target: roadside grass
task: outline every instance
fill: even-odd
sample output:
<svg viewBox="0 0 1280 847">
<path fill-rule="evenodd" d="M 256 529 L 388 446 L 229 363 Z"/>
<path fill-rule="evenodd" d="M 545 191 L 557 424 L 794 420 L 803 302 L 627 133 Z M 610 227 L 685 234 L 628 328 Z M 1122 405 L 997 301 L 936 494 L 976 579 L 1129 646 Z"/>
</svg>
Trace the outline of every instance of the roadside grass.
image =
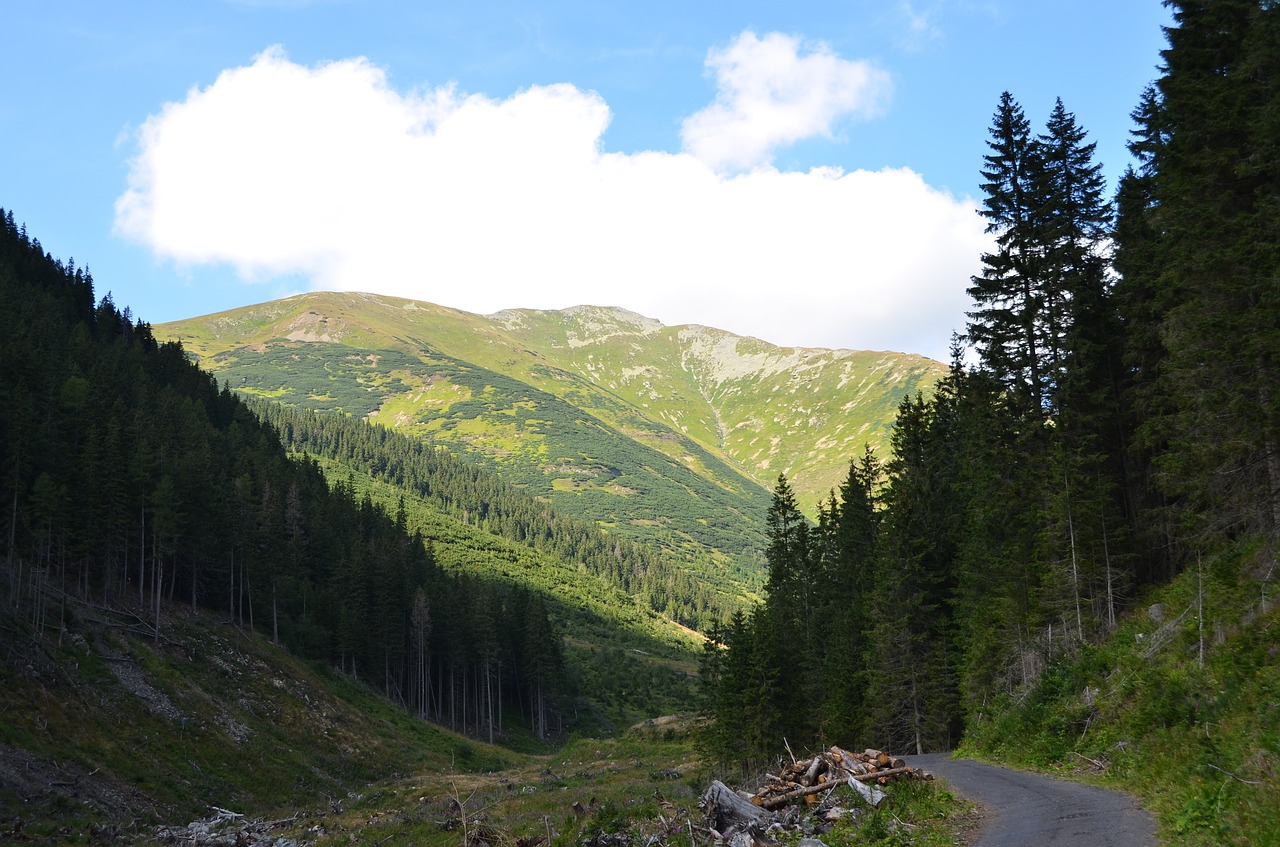
<svg viewBox="0 0 1280 847">
<path fill-rule="evenodd" d="M 1222 551 L 1145 598 L 1103 644 L 1083 645 L 1051 666 L 1034 687 L 1007 698 L 968 731 L 963 753 L 1010 764 L 1052 771 L 1134 793 L 1157 819 L 1161 842 L 1176 847 L 1208 844 L 1249 845 L 1280 844 L 1280 609 L 1271 598 L 1270 553 L 1256 540 Z"/>
</svg>

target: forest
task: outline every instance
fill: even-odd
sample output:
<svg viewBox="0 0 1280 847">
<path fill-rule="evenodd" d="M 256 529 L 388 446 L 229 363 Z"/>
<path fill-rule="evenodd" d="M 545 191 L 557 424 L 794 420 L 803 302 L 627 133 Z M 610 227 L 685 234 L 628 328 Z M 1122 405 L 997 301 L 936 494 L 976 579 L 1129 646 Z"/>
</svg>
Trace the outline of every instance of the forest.
<svg viewBox="0 0 1280 847">
<path fill-rule="evenodd" d="M 995 245 L 971 281 L 967 330 L 954 344 L 952 369 L 932 396 L 906 398 L 899 409 L 889 457 L 859 456 L 813 525 L 801 515 L 787 479 L 779 477 L 768 519 L 768 600 L 715 631 L 703 659 L 704 709 L 713 720 L 705 743 L 722 761 L 759 765 L 782 743 L 864 745 L 907 751 L 945 751 L 984 731 L 984 719 L 1022 708 L 1028 726 L 1049 708 L 1031 696 L 1043 680 L 1091 679 L 1079 665 L 1140 599 L 1187 571 L 1199 572 L 1202 613 L 1205 581 L 1251 586 L 1253 615 L 1267 611 L 1280 529 L 1280 158 L 1280 10 L 1274 3 L 1228 0 L 1175 3 L 1160 75 L 1133 109 L 1132 165 L 1110 199 L 1086 132 L 1060 99 L 1037 130 L 1010 92 L 999 97 L 982 166 L 984 218 Z M 1186 701 L 1157 708 L 1151 725 L 1194 725 L 1213 709 L 1191 686 Z M 1091 725 L 1082 719 L 1037 732 L 1083 740 Z M 1206 667 L 1202 617 L 1198 667 Z"/>
<path fill-rule="evenodd" d="M 158 644 L 165 639 L 165 611 L 175 602 L 219 612 L 247 631 L 257 630 L 302 657 L 329 663 L 380 690 L 410 711 L 455 729 L 491 739 L 503 730 L 503 705 L 516 709 L 536 736 L 545 738 L 567 694 L 560 633 L 543 596 L 508 582 L 443 571 L 420 535 L 408 528 L 403 504 L 391 513 L 340 481 L 330 486 L 314 460 L 289 456 L 275 429 L 188 360 L 179 344 L 157 344 L 148 325 L 115 306 L 108 294 L 96 303 L 89 271 L 54 259 L 7 212 L 0 213 L 0 314 L 7 329 L 0 341 L 0 441 L 4 446 L 6 602 L 35 634 L 59 638 L 80 610 L 124 606 L 138 611 Z"/>
<path fill-rule="evenodd" d="M 700 631 L 743 602 L 733 584 L 713 573 L 695 575 L 672 559 L 675 554 L 613 533 L 603 534 L 597 525 L 559 513 L 550 503 L 423 440 L 353 418 L 254 399 L 250 406 L 274 428 L 289 451 L 337 461 L 365 475 L 382 480 L 477 528 L 546 553 L 559 560 L 581 564 L 627 595 L 638 596 L 649 607 L 675 621 Z"/>
</svg>

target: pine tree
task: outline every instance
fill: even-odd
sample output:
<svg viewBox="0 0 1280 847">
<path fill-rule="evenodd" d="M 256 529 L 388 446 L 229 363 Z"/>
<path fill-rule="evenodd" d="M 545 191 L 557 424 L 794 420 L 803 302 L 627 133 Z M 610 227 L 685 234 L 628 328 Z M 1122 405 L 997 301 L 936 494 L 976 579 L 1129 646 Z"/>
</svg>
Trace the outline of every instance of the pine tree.
<svg viewBox="0 0 1280 847">
<path fill-rule="evenodd" d="M 1169 28 L 1164 70 L 1144 128 L 1150 203 L 1135 210 L 1156 243 L 1142 250 L 1156 265 L 1134 273 L 1133 288 L 1157 292 L 1153 309 L 1164 352 L 1148 401 L 1150 439 L 1161 451 L 1155 462 L 1161 491 L 1180 498 L 1183 514 L 1201 513 L 1199 532 L 1215 536 L 1251 527 L 1280 531 L 1280 373 L 1280 304 L 1275 296 L 1280 247 L 1275 228 L 1280 190 L 1280 8 L 1262 0 L 1170 1 L 1176 26 Z M 1144 225 L 1127 220 L 1128 234 Z"/>
<path fill-rule="evenodd" d="M 814 711 L 823 701 L 818 641 L 819 582 L 817 570 L 817 550 L 810 524 L 799 509 L 793 492 L 785 476 L 780 473 L 766 521 L 769 542 L 766 552 L 768 571 L 766 586 L 768 596 L 761 614 L 768 622 L 770 650 L 778 687 L 772 696 L 780 703 L 785 699 L 794 703 L 790 708 L 777 708 L 783 720 L 782 734 L 794 738 L 806 738 L 812 735 L 817 719 Z"/>
<path fill-rule="evenodd" d="M 821 708 L 822 735 L 845 745 L 856 746 L 859 742 L 874 743 L 868 734 L 866 693 L 869 685 L 868 664 L 871 654 L 870 611 L 875 590 L 876 544 L 880 517 L 877 506 L 883 471 L 878 459 L 868 445 L 861 457 L 850 463 L 849 473 L 838 494 L 822 512 L 820 520 L 821 584 L 825 604 L 821 615 L 825 623 L 820 677 L 825 683 L 825 696 Z"/>
<path fill-rule="evenodd" d="M 1093 162 L 1094 144 L 1085 142 L 1086 133 L 1058 99 L 1042 133 L 1033 139 L 1020 105 L 1005 91 L 995 114 L 983 174 L 987 231 L 996 236 L 997 252 L 982 256 L 984 268 L 968 290 L 976 305 L 969 315 L 968 337 L 981 357 L 982 365 L 1020 399 L 1028 412 L 1057 414 L 1077 308 L 1077 293 L 1095 284 L 1104 265 L 1102 250 L 1111 216 L 1100 165 Z"/>
<path fill-rule="evenodd" d="M 983 365 L 1031 409 L 1042 409 L 1045 402 L 1041 316 L 1044 306 L 1040 282 L 1045 258 L 1034 218 L 1037 164 L 1028 121 L 1019 103 L 1007 91 L 1002 93 L 990 132 L 990 153 L 984 157 L 983 180 L 984 200 L 981 214 L 987 221 L 986 231 L 996 237 L 996 252 L 982 255 L 983 272 L 973 278 L 968 292 L 976 305 L 969 317 L 967 336 L 980 355 Z"/>
<path fill-rule="evenodd" d="M 957 737 L 960 715 L 955 672 L 953 602 L 955 587 L 956 546 L 960 537 L 960 499 L 955 488 L 954 409 L 944 397 L 927 401 L 920 396 L 903 398 L 892 436 L 893 457 L 887 465 L 886 516 L 880 533 L 873 610 L 871 674 L 868 699 L 874 705 L 870 719 L 877 738 L 894 749 L 948 749 Z"/>
</svg>

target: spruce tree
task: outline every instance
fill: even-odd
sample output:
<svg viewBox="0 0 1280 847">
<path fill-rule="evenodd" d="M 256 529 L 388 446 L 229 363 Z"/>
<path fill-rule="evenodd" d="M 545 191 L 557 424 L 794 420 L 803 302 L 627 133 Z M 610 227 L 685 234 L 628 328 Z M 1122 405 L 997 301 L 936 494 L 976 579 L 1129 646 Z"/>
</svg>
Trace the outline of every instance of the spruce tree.
<svg viewBox="0 0 1280 847">
<path fill-rule="evenodd" d="M 1193 519 L 1199 539 L 1228 536 L 1250 528 L 1280 531 L 1280 404 L 1275 387 L 1280 379 L 1280 306 L 1275 295 L 1280 242 L 1275 233 L 1280 187 L 1280 8 L 1262 0 L 1170 1 L 1175 25 L 1169 28 L 1162 75 L 1139 109 L 1140 128 L 1134 145 L 1142 158 L 1142 171 L 1127 177 L 1124 214 L 1117 230 L 1125 302 L 1136 307 L 1129 345 L 1131 367 L 1143 367 L 1133 398 L 1151 460 L 1153 487 L 1186 519 Z"/>
<path fill-rule="evenodd" d="M 1002 93 L 990 130 L 989 153 L 984 158 L 985 165 L 982 170 L 984 198 L 981 214 L 986 220 L 986 231 L 996 237 L 996 252 L 982 255 L 983 273 L 973 277 L 968 291 L 974 302 L 966 336 L 976 349 L 984 366 L 1031 409 L 1041 409 L 1044 403 L 1043 357 L 1040 319 L 1044 304 L 1040 283 L 1044 258 L 1034 215 L 1037 168 L 1029 123 L 1018 103 L 1008 91 Z"/>
</svg>

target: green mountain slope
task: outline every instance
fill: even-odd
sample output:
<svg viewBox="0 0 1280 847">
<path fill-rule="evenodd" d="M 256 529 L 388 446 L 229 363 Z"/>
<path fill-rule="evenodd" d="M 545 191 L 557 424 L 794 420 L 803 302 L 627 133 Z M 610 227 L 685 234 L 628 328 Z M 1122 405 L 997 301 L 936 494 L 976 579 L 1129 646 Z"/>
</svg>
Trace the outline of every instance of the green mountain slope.
<svg viewBox="0 0 1280 847">
<path fill-rule="evenodd" d="M 883 452 L 898 400 L 905 394 L 929 390 L 944 369 L 928 358 L 891 353 L 790 349 L 700 326 L 671 327 L 619 309 L 579 307 L 563 311 L 508 311 L 485 317 L 412 301 L 373 295 L 318 293 L 159 326 L 159 336 L 178 340 L 232 388 L 318 409 L 339 409 L 460 449 L 563 508 L 640 539 L 657 541 L 684 554 L 730 560 L 758 547 L 768 490 L 779 472 L 786 472 L 808 511 L 844 477 L 849 459 L 869 443 Z"/>
<path fill-rule="evenodd" d="M 104 298 L 96 307 L 88 275 L 52 259 L 0 209 L 0 314 L 11 329 L 0 341 L 0 439 L 8 470 L 0 479 L 0 500 L 6 504 L 6 538 L 0 558 L 0 603 L 15 622 L 0 622 L 5 633 L 61 640 L 83 613 L 124 613 L 162 645 L 170 636 L 175 604 L 216 611 L 246 630 L 258 629 L 303 660 L 329 664 L 372 685 L 413 713 L 489 738 L 512 722 L 528 721 L 540 739 L 557 729 L 589 730 L 670 710 L 689 701 L 693 635 L 649 607 L 686 619 L 718 605 L 708 592 L 686 591 L 667 598 L 645 579 L 645 559 L 624 542 L 604 543 L 598 527 L 566 520 L 524 494 L 482 477 L 475 469 L 385 429 L 346 417 L 311 414 L 359 452 L 339 455 L 326 465 L 285 452 L 283 406 L 261 403 L 280 414 L 268 423 L 190 362 L 177 344 L 156 344 L 149 327 Z M 541 545 L 492 532 L 490 514 L 531 527 L 555 525 L 556 535 Z M 392 466 L 413 472 L 412 482 L 435 489 L 432 503 L 381 478 L 377 470 Z M 589 676 L 597 657 L 619 676 L 617 686 Z M 399 453 L 379 452 L 379 441 L 408 444 Z M 469 474 L 466 485 L 446 485 L 441 476 Z M 565 661 L 564 635 L 577 653 Z M 632 579 L 617 579 L 603 561 Z"/>
</svg>

